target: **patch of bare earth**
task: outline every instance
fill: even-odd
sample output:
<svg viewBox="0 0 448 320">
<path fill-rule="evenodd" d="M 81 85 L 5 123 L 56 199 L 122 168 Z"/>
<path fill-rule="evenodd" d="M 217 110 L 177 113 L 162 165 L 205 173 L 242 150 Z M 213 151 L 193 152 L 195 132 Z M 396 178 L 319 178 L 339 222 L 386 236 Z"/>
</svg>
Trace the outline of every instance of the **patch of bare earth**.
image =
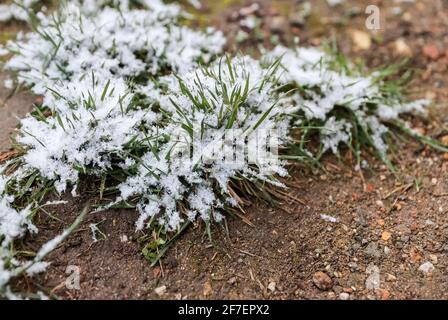
<svg viewBox="0 0 448 320">
<path fill-rule="evenodd" d="M 172 246 L 159 266 L 151 268 L 141 253 L 142 245 L 136 241 L 142 235 L 135 232 L 134 222 L 137 213 L 127 210 L 115 210 L 89 215 L 79 230 L 49 256 L 53 262 L 48 273 L 38 279 L 21 279 L 20 288 L 33 288 L 39 282 L 64 299 L 215 299 L 265 298 L 274 299 L 359 299 L 448 298 L 448 186 L 446 176 L 448 161 L 446 156 L 427 149 L 414 142 L 399 142 L 393 159 L 400 172 L 400 177 L 395 177 L 377 161 L 370 159 L 363 176 L 352 170 L 355 166 L 345 154 L 340 161 L 331 155 L 324 160 L 326 172 L 305 173 L 292 165 L 291 178 L 287 179 L 289 199 L 273 207 L 256 201 L 244 210 L 253 227 L 238 218 L 228 218 L 228 228 L 219 225 L 213 229 L 211 244 L 203 225 L 193 226 Z M 446 34 L 448 7 L 441 1 L 424 0 L 409 4 L 400 4 L 401 14 L 392 1 L 347 1 L 342 7 L 328 8 L 323 1 L 312 1 L 313 14 L 301 23 L 296 15 L 301 5 L 300 1 L 259 1 L 261 9 L 255 13 L 263 22 L 257 33 L 250 31 L 251 38 L 240 45 L 248 49 L 258 44 L 272 45 L 272 36 L 278 34 L 281 41 L 289 43 L 298 35 L 303 44 L 317 44 L 334 35 L 343 51 L 353 57 L 362 56 L 370 67 L 398 61 L 407 55 L 418 72 L 411 86 L 416 96 L 433 98 L 436 102 L 434 117 L 424 123 L 416 122 L 415 126 L 437 138 L 445 135 L 448 47 Z M 35 248 L 71 223 L 88 199 L 69 199 L 68 205 L 51 208 L 54 215 L 66 222 L 61 223 L 42 214 L 38 223 L 42 226 L 38 240 L 28 237 L 24 245 Z M 234 40 L 242 16 L 234 13 L 255 1 L 239 1 L 211 20 Z M 383 30 L 371 32 L 364 28 L 364 7 L 373 2 L 380 6 L 383 17 Z M 67 265 L 80 266 L 81 290 L 69 290 L 64 286 Z M 97 223 L 106 238 L 94 243 L 89 223 Z M 238 45 L 232 39 L 230 49 Z M 352 30 L 361 32 L 355 37 Z"/>
</svg>

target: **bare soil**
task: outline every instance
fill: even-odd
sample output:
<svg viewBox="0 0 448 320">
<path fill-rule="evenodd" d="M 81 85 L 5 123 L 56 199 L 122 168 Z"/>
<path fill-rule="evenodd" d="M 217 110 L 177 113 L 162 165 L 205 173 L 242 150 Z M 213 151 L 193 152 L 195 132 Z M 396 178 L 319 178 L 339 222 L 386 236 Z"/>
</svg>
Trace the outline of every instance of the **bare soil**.
<svg viewBox="0 0 448 320">
<path fill-rule="evenodd" d="M 22 279 L 18 286 L 31 289 L 39 283 L 63 299 L 352 299 L 448 299 L 448 185 L 446 177 L 448 157 L 420 145 L 414 141 L 402 141 L 394 151 L 394 162 L 400 170 L 400 177 L 395 177 L 377 160 L 369 158 L 369 167 L 362 176 L 353 170 L 354 165 L 346 154 L 341 160 L 329 155 L 324 161 L 326 172 L 307 172 L 291 165 L 291 176 L 288 180 L 290 200 L 274 206 L 255 201 L 244 210 L 252 226 L 238 218 L 228 218 L 228 227 L 214 227 L 211 244 L 203 225 L 199 224 L 188 229 L 180 239 L 174 243 L 159 266 L 152 269 L 141 253 L 142 245 L 136 240 L 142 235 L 135 232 L 134 224 L 136 213 L 129 210 L 113 210 L 89 215 L 78 231 L 49 256 L 53 262 L 48 273 L 36 279 Z M 347 1 L 341 6 L 329 8 L 324 1 L 311 1 L 313 12 L 302 26 L 295 16 L 303 1 L 228 1 L 217 10 L 208 6 L 197 14 L 198 21 L 209 21 L 225 32 L 230 40 L 229 50 L 245 48 L 248 52 L 259 44 L 272 46 L 272 36 L 278 34 L 280 42 L 291 43 L 297 35 L 303 45 L 317 45 L 334 36 L 341 50 L 355 59 L 362 57 L 370 67 L 396 62 L 408 55 L 417 74 L 410 86 L 413 96 L 433 98 L 435 102 L 431 116 L 425 121 L 413 120 L 414 127 L 434 137 L 443 137 L 448 119 L 446 100 L 447 95 L 448 35 L 448 4 L 443 0 L 423 0 L 397 4 L 393 1 Z M 67 199 L 69 204 L 52 208 L 51 213 L 66 222 L 60 223 L 41 214 L 39 238 L 25 238 L 24 245 L 34 249 L 72 222 L 88 199 Z M 34 99 L 29 95 L 21 94 L 12 96 L 0 110 L 0 146 L 6 148 L 5 139 L 16 122 L 11 115 L 24 115 Z M 240 17 L 234 13 L 254 2 L 260 3 L 262 8 L 257 14 L 264 23 L 243 43 L 235 43 Z M 365 28 L 365 6 L 374 3 L 380 7 L 383 19 L 382 30 L 371 32 Z M 64 285 L 67 265 L 79 266 L 81 273 L 81 290 L 69 290 Z M 366 33 L 371 41 L 369 48 L 359 49 L 360 43 L 353 38 L 353 29 Z M 107 238 L 94 243 L 89 223 L 96 223 Z M 367 289 L 375 266 L 380 276 L 379 289 Z M 322 291 L 322 283 L 312 279 L 319 270 L 331 279 Z M 431 262 L 435 269 L 427 275 L 418 269 L 424 262 Z M 0 89 L 2 100 L 9 93 Z M 398 15 L 393 8 L 398 6 L 403 10 Z M 337 219 L 332 223 L 322 214 Z M 403 51 L 403 40 L 408 48 Z"/>
</svg>

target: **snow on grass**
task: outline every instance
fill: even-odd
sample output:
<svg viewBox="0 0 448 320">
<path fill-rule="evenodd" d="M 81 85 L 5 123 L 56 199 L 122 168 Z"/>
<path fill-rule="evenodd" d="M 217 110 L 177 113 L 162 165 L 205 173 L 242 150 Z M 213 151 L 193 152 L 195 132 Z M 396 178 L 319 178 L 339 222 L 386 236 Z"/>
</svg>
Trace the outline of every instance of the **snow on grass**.
<svg viewBox="0 0 448 320">
<path fill-rule="evenodd" d="M 35 4 L 39 2 L 39 0 L 16 0 L 12 3 L 8 4 L 0 4 L 0 22 L 5 22 L 11 20 L 27 21 L 29 16 L 27 10 L 31 9 Z"/>
<path fill-rule="evenodd" d="M 351 70 L 345 62 L 337 61 L 337 57 L 326 54 L 325 52 L 315 48 L 303 48 L 289 49 L 278 45 L 273 51 L 268 53 L 268 56 L 276 58 L 281 57 L 281 63 L 284 69 L 280 81 L 284 84 L 296 90 L 290 98 L 290 102 L 299 107 L 300 119 L 297 124 L 319 127 L 318 133 L 320 137 L 321 145 L 320 155 L 330 150 L 337 155 L 341 143 L 348 145 L 365 142 L 363 147 L 374 147 L 381 159 L 386 160 L 388 147 L 385 139 L 389 131 L 388 127 L 383 123 L 387 120 L 398 120 L 401 114 L 412 112 L 424 112 L 430 101 L 426 100 L 419 100 L 404 104 L 399 92 L 388 92 L 384 87 L 383 76 L 380 72 L 375 72 L 369 75 L 362 75 Z"/>
<path fill-rule="evenodd" d="M 52 117 L 43 117 L 39 114 L 22 119 L 21 124 L 20 135 L 17 140 L 28 150 L 23 157 L 24 170 L 37 169 L 42 176 L 55 182 L 56 191 L 61 192 L 66 191 L 67 183 L 77 184 L 80 173 L 103 174 L 113 165 L 115 160 L 126 155 L 126 146 L 131 140 L 144 138 L 144 134 L 138 127 L 143 124 L 148 127 L 152 126 L 158 116 L 149 110 L 143 110 L 140 106 L 131 104 L 131 97 L 124 81 L 120 79 L 106 82 L 92 76 L 76 83 L 67 82 L 63 85 L 54 88 L 45 96 L 44 103 L 52 113 Z"/>
<path fill-rule="evenodd" d="M 142 198 L 138 206 L 141 216 L 136 226 L 142 229 L 144 220 L 158 215 L 160 225 L 167 225 L 170 230 L 178 229 L 185 215 L 192 221 L 199 218 L 205 221 L 223 219 L 218 210 L 226 206 L 236 205 L 237 201 L 228 190 L 231 179 L 262 180 L 278 185 L 272 174 L 286 175 L 285 164 L 275 160 L 275 155 L 268 153 L 260 156 L 260 146 L 266 145 L 268 136 L 261 133 L 285 133 L 289 120 L 283 116 L 286 110 L 276 103 L 278 98 L 275 92 L 275 66 L 263 68 L 259 62 L 249 57 L 238 57 L 226 62 L 218 61 L 208 68 L 202 68 L 181 77 L 169 76 L 160 80 L 166 90 L 157 96 L 157 105 L 161 112 L 166 115 L 169 122 L 159 129 L 159 134 L 168 137 L 168 141 L 155 152 L 153 148 L 144 154 L 137 168 L 137 174 L 130 177 L 118 187 L 121 193 L 120 200 L 125 200 L 139 194 Z M 244 150 L 247 146 L 249 157 L 255 158 L 253 162 L 235 159 L 245 155 Z M 178 203 L 184 203 L 184 215 L 179 208 Z"/>
<path fill-rule="evenodd" d="M 176 24 L 179 11 L 177 6 L 163 6 L 158 2 L 149 1 L 149 9 L 133 9 L 121 11 L 112 7 L 105 7 L 98 11 L 97 5 L 91 7 L 86 4 L 80 8 L 77 3 L 70 2 L 58 12 L 48 16 L 38 14 L 39 24 L 35 26 L 36 32 L 20 35 L 19 40 L 7 42 L 6 48 L 16 55 L 6 63 L 6 69 L 17 72 L 19 82 L 31 86 L 35 94 L 44 94 L 48 87 L 59 81 L 78 81 L 92 72 L 100 79 L 119 78 L 132 78 L 144 82 L 148 78 L 171 72 L 187 72 L 200 62 L 207 63 L 222 50 L 225 40 L 222 34 L 210 28 L 204 32 L 196 31 Z"/>
</svg>

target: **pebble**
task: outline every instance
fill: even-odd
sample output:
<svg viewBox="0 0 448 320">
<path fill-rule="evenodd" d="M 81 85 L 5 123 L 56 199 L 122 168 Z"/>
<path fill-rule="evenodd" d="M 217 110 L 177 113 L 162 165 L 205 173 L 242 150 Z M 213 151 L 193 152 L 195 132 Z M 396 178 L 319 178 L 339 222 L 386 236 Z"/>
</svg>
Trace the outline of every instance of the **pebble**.
<svg viewBox="0 0 448 320">
<path fill-rule="evenodd" d="M 227 282 L 228 284 L 233 285 L 236 283 L 237 283 L 237 278 L 235 277 L 230 278 Z"/>
<path fill-rule="evenodd" d="M 377 258 L 381 257 L 381 252 L 378 247 L 378 244 L 375 242 L 370 242 L 367 246 L 365 250 L 364 251 L 366 255 Z"/>
<path fill-rule="evenodd" d="M 203 295 L 205 296 L 209 296 L 213 291 L 211 283 L 208 281 L 204 283 L 203 288 Z"/>
<path fill-rule="evenodd" d="M 290 22 L 292 26 L 299 27 L 303 27 L 305 24 L 305 19 L 303 14 L 293 14 L 290 18 Z"/>
<path fill-rule="evenodd" d="M 182 300 L 182 294 L 180 293 L 178 293 L 174 295 L 175 300 Z"/>
<path fill-rule="evenodd" d="M 429 261 L 424 263 L 417 269 L 422 272 L 425 275 L 431 274 L 435 269 L 434 265 L 430 262 Z"/>
<path fill-rule="evenodd" d="M 268 290 L 270 290 L 272 292 L 274 292 L 276 288 L 276 284 L 275 282 L 271 282 L 268 284 L 268 288 L 267 286 Z"/>
<path fill-rule="evenodd" d="M 438 257 L 435 255 L 434 254 L 430 254 L 429 256 L 431 261 L 433 264 L 437 264 L 438 262 Z"/>
<path fill-rule="evenodd" d="M 240 9 L 239 14 L 242 16 L 248 16 L 257 13 L 260 9 L 260 5 L 257 3 L 253 3 L 253 4 L 246 7 Z"/>
<path fill-rule="evenodd" d="M 163 286 L 158 287 L 153 291 L 159 296 L 163 296 L 161 295 L 165 294 L 167 288 L 164 284 Z"/>
<path fill-rule="evenodd" d="M 286 18 L 282 16 L 277 16 L 273 17 L 270 24 L 270 28 L 272 32 L 282 32 L 284 31 L 287 24 Z"/>
<path fill-rule="evenodd" d="M 380 271 L 378 267 L 372 264 L 367 267 L 366 272 L 368 274 L 370 274 L 365 283 L 366 288 L 370 290 L 375 289 L 379 289 L 380 287 Z"/>
<path fill-rule="evenodd" d="M 386 277 L 387 281 L 388 281 L 392 282 L 397 280 L 397 277 L 391 274 L 387 274 Z"/>
<path fill-rule="evenodd" d="M 385 289 L 376 289 L 375 291 L 378 298 L 382 300 L 389 300 L 391 295 L 389 291 Z"/>
<path fill-rule="evenodd" d="M 341 300 L 349 300 L 350 296 L 348 293 L 342 292 L 344 293 L 340 293 L 339 298 Z"/>
<path fill-rule="evenodd" d="M 326 290 L 330 290 L 333 286 L 333 282 L 332 279 L 325 273 L 320 271 L 314 274 L 312 280 L 315 286 L 321 290 L 326 291 Z"/>
<path fill-rule="evenodd" d="M 356 51 L 360 51 L 369 50 L 372 44 L 372 42 L 371 38 L 369 34 L 363 31 L 357 30 L 351 30 L 350 34 L 353 42 L 354 44 L 354 50 Z"/>
<path fill-rule="evenodd" d="M 381 239 L 384 241 L 388 241 L 391 237 L 391 233 L 387 231 L 384 231 L 381 236 Z"/>
<path fill-rule="evenodd" d="M 433 60 L 437 60 L 440 56 L 440 53 L 436 45 L 432 44 L 428 44 L 423 47 L 423 54 L 427 57 Z"/>
<path fill-rule="evenodd" d="M 442 144 L 447 145 L 448 145 L 448 135 L 446 135 L 442 137 L 440 141 L 441 141 Z"/>
<path fill-rule="evenodd" d="M 337 218 L 324 214 L 321 214 L 320 217 L 321 219 L 326 221 L 328 222 L 335 223 L 337 222 Z"/>
<path fill-rule="evenodd" d="M 359 269 L 358 265 L 354 262 L 350 262 L 348 265 L 351 270 L 355 271 L 359 270 Z"/>
<path fill-rule="evenodd" d="M 398 54 L 404 56 L 412 56 L 412 51 L 408 44 L 407 44 L 403 38 L 400 38 L 396 40 L 394 46 L 395 44 L 395 49 Z"/>
</svg>

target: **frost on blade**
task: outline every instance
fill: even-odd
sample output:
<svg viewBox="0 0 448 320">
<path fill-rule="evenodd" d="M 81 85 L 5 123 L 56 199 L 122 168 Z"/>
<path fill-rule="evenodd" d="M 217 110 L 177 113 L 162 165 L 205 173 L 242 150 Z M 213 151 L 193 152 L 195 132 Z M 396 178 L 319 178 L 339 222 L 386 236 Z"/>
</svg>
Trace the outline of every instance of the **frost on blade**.
<svg viewBox="0 0 448 320">
<path fill-rule="evenodd" d="M 288 109 L 277 103 L 278 98 L 275 92 L 275 70 L 269 67 L 265 68 L 257 61 L 248 57 L 240 57 L 226 62 L 222 60 L 207 68 L 200 68 L 179 78 L 172 76 L 161 79 L 163 89 L 159 94 L 151 96 L 165 113 L 170 115 L 170 123 L 159 130 L 170 139 L 155 154 L 153 150 L 144 155 L 136 175 L 130 177 L 120 185 L 121 196 L 118 200 L 126 200 L 135 195 L 142 195 L 142 200 L 138 207 L 141 215 L 137 227 L 143 228 L 143 221 L 152 217 L 158 217 L 158 222 L 172 230 L 178 228 L 183 219 L 221 220 L 222 216 L 217 212 L 226 205 L 236 204 L 227 187 L 232 179 L 239 177 L 248 181 L 261 180 L 281 185 L 271 178 L 273 174 L 287 175 L 282 161 L 263 162 L 228 161 L 218 152 L 226 148 L 226 130 L 233 129 L 245 135 L 249 146 L 255 143 L 257 132 L 279 131 L 284 132 L 288 125 L 289 119 L 283 116 Z M 182 159 L 177 159 L 177 155 L 182 155 Z M 271 175 L 265 175 L 266 170 Z"/>
<path fill-rule="evenodd" d="M 11 243 L 13 239 L 19 238 L 23 236 L 26 230 L 30 230 L 36 232 L 37 230 L 34 226 L 29 220 L 30 210 L 31 209 L 27 208 L 18 212 L 13 208 L 10 205 L 5 199 L 0 199 L 0 235 L 2 239 L 1 245 L 4 247 Z"/>
<path fill-rule="evenodd" d="M 9 181 L 9 178 L 3 175 L 4 167 L 0 167 L 0 296 L 9 292 L 9 288 L 7 286 L 11 278 L 14 277 L 14 269 L 21 266 L 21 263 L 16 260 L 14 253 L 10 250 L 10 246 L 13 241 L 24 236 L 27 231 L 35 233 L 38 231 L 32 223 L 30 219 L 31 213 L 30 206 L 21 210 L 17 210 L 12 206 L 13 197 L 5 194 L 6 186 Z"/>
<path fill-rule="evenodd" d="M 282 83 L 295 87 L 296 91 L 290 98 L 290 102 L 298 107 L 301 118 L 299 125 L 311 125 L 322 128 L 319 130 L 322 147 L 322 151 L 331 150 L 337 154 L 340 143 L 346 144 L 358 137 L 353 136 L 355 129 L 358 134 L 365 135 L 371 146 L 375 148 L 379 155 L 384 159 L 387 151 L 387 145 L 385 137 L 389 130 L 383 123 L 384 120 L 397 120 L 401 114 L 409 112 L 424 112 L 424 108 L 430 103 L 425 100 L 419 100 L 409 103 L 404 103 L 397 97 L 388 95 L 381 89 L 382 81 L 375 72 L 367 76 L 350 73 L 334 68 L 335 58 L 316 48 L 302 48 L 290 49 L 279 46 L 272 51 L 265 54 L 269 59 L 280 58 L 283 69 L 280 79 Z"/>
<path fill-rule="evenodd" d="M 77 184 L 79 174 L 88 172 L 98 175 L 105 172 L 121 161 L 126 153 L 125 147 L 132 139 L 141 138 L 144 134 L 138 130 L 138 125 L 145 124 L 149 126 L 158 118 L 151 111 L 142 109 L 139 105 L 131 105 L 131 98 L 124 80 L 103 82 L 91 77 L 84 81 L 76 83 L 68 83 L 52 89 L 52 94 L 48 94 L 44 100 L 44 106 L 48 106 L 53 116 L 43 119 L 37 116 L 29 116 L 21 121 L 20 135 L 17 140 L 28 150 L 23 157 L 25 169 L 37 169 L 42 176 L 50 180 L 55 180 L 57 191 L 62 192 L 66 190 L 67 183 Z"/>
<path fill-rule="evenodd" d="M 186 27 L 177 25 L 178 7 L 163 4 L 159 1 L 145 1 L 146 9 L 136 9 L 122 10 L 107 6 L 100 9 L 90 1 L 85 1 L 83 6 L 70 2 L 53 16 L 38 15 L 40 22 L 36 32 L 25 34 L 21 40 L 7 42 L 6 48 L 15 54 L 6 64 L 5 68 L 17 72 L 19 82 L 31 86 L 35 93 L 42 94 L 57 81 L 78 81 L 93 72 L 101 79 L 120 78 L 132 78 L 141 83 L 145 83 L 149 77 L 172 71 L 181 73 L 189 70 L 201 62 L 209 62 L 213 56 L 221 52 L 225 40 L 222 34 L 211 29 L 204 32 L 194 31 Z"/>
<path fill-rule="evenodd" d="M 335 117 L 330 117 L 325 123 L 324 127 L 322 129 L 321 136 L 323 147 L 323 152 L 326 152 L 328 150 L 332 150 L 333 153 L 336 154 L 338 153 L 338 148 L 340 143 L 348 144 L 350 137 L 351 124 L 343 120 L 336 120 Z"/>
<path fill-rule="evenodd" d="M 8 4 L 0 4 L 0 22 L 3 22 L 11 20 L 27 21 L 29 17 L 27 10 L 30 10 L 37 3 L 41 1 L 37 0 L 15 0 L 14 3 Z"/>
</svg>

